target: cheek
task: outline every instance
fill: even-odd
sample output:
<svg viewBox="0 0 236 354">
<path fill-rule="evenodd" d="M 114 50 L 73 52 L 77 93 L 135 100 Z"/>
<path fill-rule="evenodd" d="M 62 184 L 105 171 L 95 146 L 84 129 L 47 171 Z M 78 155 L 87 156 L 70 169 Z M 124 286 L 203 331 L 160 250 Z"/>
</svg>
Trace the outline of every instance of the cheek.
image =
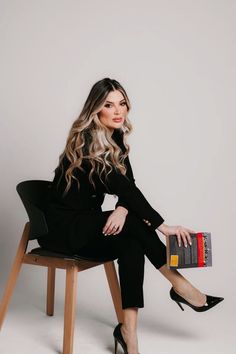
<svg viewBox="0 0 236 354">
<path fill-rule="evenodd" d="M 127 108 L 125 105 L 122 110 L 122 113 L 126 116 L 128 112 Z"/>
<path fill-rule="evenodd" d="M 104 110 L 101 110 L 100 114 L 100 118 L 103 119 L 108 119 L 112 117 L 113 115 L 112 116 L 112 112 L 111 110 L 107 110 L 103 109 Z"/>
</svg>

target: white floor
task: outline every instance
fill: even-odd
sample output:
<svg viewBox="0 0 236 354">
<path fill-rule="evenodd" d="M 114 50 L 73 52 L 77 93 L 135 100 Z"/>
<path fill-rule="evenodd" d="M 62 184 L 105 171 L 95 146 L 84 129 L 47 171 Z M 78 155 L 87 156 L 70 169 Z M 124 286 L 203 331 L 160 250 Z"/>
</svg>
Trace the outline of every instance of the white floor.
<svg viewBox="0 0 236 354">
<path fill-rule="evenodd" d="M 201 353 L 208 354 L 235 354 L 234 339 L 236 333 L 235 328 L 235 309 L 231 307 L 235 296 L 226 295 L 225 290 L 211 290 L 212 295 L 225 296 L 225 300 L 209 311 L 202 313 L 198 313 L 183 305 L 186 311 L 182 311 L 169 297 L 170 284 L 147 262 L 145 277 L 145 307 L 139 310 L 138 335 L 139 341 L 139 350 L 141 354 L 197 354 Z M 63 330 L 64 272 L 60 270 L 57 274 L 57 283 L 55 309 L 55 316 L 47 317 L 44 310 L 45 304 L 45 289 L 44 285 L 45 274 L 39 268 L 33 274 L 31 270 L 25 268 L 24 275 L 20 276 L 3 325 L 0 336 L 0 354 L 7 354 L 19 353 L 26 354 L 46 354 L 61 353 L 62 348 Z M 102 267 L 98 267 L 79 274 L 77 311 L 74 341 L 74 353 L 83 354 L 109 354 L 114 353 L 113 329 L 117 322 Z M 198 276 L 206 282 L 207 274 L 204 278 L 200 277 L 200 272 L 193 270 L 190 277 L 194 284 L 199 284 Z M 32 273 L 38 280 L 38 286 L 31 287 L 31 281 Z M 100 287 L 96 285 L 95 279 L 100 278 Z M 218 284 L 212 284 L 209 288 L 213 289 Z M 153 278 L 157 279 L 156 284 L 153 284 Z M 119 354 L 123 352 L 119 349 Z"/>
</svg>

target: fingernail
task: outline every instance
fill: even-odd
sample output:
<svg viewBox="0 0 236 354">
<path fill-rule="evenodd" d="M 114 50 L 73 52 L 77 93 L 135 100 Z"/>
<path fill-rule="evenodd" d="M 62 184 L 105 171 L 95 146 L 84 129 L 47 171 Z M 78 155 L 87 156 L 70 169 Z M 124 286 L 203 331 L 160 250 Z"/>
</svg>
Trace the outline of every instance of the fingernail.
<svg viewBox="0 0 236 354">
<path fill-rule="evenodd" d="M 192 242 L 190 242 L 190 245 L 192 245 Z"/>
<path fill-rule="evenodd" d="M 187 244 L 185 244 L 185 247 L 187 247 Z"/>
</svg>

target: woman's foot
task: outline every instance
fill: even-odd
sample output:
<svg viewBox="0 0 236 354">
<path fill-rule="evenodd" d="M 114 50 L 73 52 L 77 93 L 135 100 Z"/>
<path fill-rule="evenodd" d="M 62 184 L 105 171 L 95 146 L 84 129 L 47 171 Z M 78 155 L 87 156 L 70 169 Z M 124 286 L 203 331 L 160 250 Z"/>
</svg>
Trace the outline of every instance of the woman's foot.
<svg viewBox="0 0 236 354">
<path fill-rule="evenodd" d="M 198 289 L 197 289 L 176 269 L 169 269 L 167 265 L 168 264 L 165 264 L 159 268 L 159 270 L 162 274 L 164 276 L 169 280 L 172 285 L 175 292 L 181 296 L 192 305 L 202 307 L 200 306 L 204 306 L 207 300 L 206 294 L 201 293 Z"/>
<path fill-rule="evenodd" d="M 127 346 L 128 353 L 131 354 L 139 354 L 138 351 L 138 343 L 137 334 L 135 330 L 126 328 L 124 324 L 122 324 L 121 329 L 120 327 L 121 333 L 125 342 Z"/>
<path fill-rule="evenodd" d="M 206 295 L 202 293 L 191 284 L 185 283 L 187 284 L 185 284 L 181 286 L 173 286 L 173 288 L 177 294 L 178 294 L 181 296 L 191 304 L 195 306 L 202 306 L 206 303 L 207 299 Z"/>
</svg>

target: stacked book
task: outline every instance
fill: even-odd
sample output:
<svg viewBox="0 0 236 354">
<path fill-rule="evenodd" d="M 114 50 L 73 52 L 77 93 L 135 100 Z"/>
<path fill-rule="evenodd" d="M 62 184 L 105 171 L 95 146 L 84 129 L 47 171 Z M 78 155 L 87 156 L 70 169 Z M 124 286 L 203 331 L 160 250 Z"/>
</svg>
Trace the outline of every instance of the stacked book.
<svg viewBox="0 0 236 354">
<path fill-rule="evenodd" d="M 178 245 L 178 240 L 176 235 L 171 235 L 166 237 L 167 266 L 169 268 L 186 268 L 201 267 L 212 266 L 212 256 L 211 233 L 209 232 L 201 232 L 197 233 L 190 233 L 192 245 L 188 243 L 186 248 L 181 237 L 181 246 Z"/>
</svg>

